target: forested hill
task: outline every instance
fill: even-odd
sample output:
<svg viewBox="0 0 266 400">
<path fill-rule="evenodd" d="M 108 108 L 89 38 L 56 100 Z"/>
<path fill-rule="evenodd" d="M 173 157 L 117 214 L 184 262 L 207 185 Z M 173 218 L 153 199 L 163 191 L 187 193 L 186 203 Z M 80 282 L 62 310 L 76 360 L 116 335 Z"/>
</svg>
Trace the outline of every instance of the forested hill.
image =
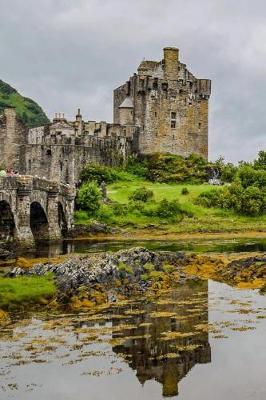
<svg viewBox="0 0 266 400">
<path fill-rule="evenodd" d="M 17 92 L 18 91 L 0 79 L 0 115 L 5 107 L 11 106 L 15 107 L 18 115 L 28 127 L 33 127 L 43 125 L 49 122 L 48 118 L 40 106 L 36 102 L 29 98 L 24 97 Z"/>
</svg>

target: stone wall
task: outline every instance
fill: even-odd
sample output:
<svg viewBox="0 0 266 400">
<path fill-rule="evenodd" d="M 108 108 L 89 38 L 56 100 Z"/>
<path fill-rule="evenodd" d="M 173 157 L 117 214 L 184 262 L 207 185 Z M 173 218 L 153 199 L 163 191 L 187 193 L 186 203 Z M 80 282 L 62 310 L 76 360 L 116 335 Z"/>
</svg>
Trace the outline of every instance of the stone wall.
<svg viewBox="0 0 266 400">
<path fill-rule="evenodd" d="M 0 160 L 1 168 L 17 170 L 21 172 L 25 172 L 25 155 L 22 150 L 21 145 L 25 144 L 27 135 L 27 129 L 19 119 L 14 108 L 6 108 L 3 113 L 0 117 Z"/>
<path fill-rule="evenodd" d="M 60 182 L 65 182 L 71 185 L 75 185 L 78 181 L 81 170 L 87 163 L 95 163 L 113 166 L 119 165 L 124 162 L 132 151 L 133 145 L 133 137 L 135 133 L 135 128 L 116 124 L 108 124 L 104 122 L 98 123 L 94 121 L 84 122 L 80 119 L 77 124 L 69 122 L 63 119 L 59 120 L 58 119 L 48 126 L 30 129 L 24 151 L 25 155 L 26 172 L 34 176 L 38 176 Z"/>
</svg>

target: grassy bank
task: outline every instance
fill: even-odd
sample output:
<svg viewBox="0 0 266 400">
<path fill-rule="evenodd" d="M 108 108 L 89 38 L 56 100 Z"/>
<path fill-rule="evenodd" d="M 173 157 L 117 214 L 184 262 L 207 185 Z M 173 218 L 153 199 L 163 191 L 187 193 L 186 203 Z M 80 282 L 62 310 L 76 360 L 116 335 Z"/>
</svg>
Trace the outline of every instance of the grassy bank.
<svg viewBox="0 0 266 400">
<path fill-rule="evenodd" d="M 14 308 L 25 305 L 32 304 L 40 304 L 45 303 L 54 296 L 56 292 L 56 288 L 52 274 L 48 276 L 42 276 L 40 277 L 36 276 L 28 277 L 24 276 L 15 278 L 10 278 L 0 277 L 0 309 L 7 309 Z"/>
<path fill-rule="evenodd" d="M 155 229 L 164 233 L 170 233 L 217 232 L 258 231 L 266 231 L 266 215 L 257 217 L 250 217 L 236 214 L 232 211 L 228 210 L 213 208 L 207 208 L 194 204 L 200 193 L 213 189 L 213 187 L 207 184 L 192 185 L 188 184 L 177 184 L 153 183 L 140 178 L 132 177 L 132 179 L 113 183 L 108 186 L 108 197 L 113 201 L 121 205 L 121 209 L 119 213 L 110 205 L 103 205 L 97 219 L 111 226 L 116 227 L 125 228 L 129 230 L 141 230 L 151 228 Z M 130 197 L 134 191 L 142 186 L 153 191 L 154 195 L 153 200 L 144 206 L 153 209 L 163 198 L 169 201 L 178 200 L 183 214 L 182 218 L 178 218 L 164 219 L 159 217 L 143 215 L 140 209 L 126 210 L 130 202 Z M 80 224 L 87 224 L 91 222 L 91 218 L 87 216 L 86 212 L 78 212 L 76 215 L 76 222 Z M 188 194 L 182 194 L 183 188 L 187 188 Z"/>
</svg>

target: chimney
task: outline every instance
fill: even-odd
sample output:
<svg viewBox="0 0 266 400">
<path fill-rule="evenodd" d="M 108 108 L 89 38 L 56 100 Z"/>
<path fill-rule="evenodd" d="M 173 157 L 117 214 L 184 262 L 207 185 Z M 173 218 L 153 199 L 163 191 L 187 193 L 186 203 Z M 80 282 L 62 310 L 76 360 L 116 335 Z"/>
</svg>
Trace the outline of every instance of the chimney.
<svg viewBox="0 0 266 400">
<path fill-rule="evenodd" d="M 164 78 L 167 80 L 176 80 L 178 79 L 178 75 L 179 55 L 179 49 L 174 47 L 168 47 L 164 48 Z"/>
</svg>

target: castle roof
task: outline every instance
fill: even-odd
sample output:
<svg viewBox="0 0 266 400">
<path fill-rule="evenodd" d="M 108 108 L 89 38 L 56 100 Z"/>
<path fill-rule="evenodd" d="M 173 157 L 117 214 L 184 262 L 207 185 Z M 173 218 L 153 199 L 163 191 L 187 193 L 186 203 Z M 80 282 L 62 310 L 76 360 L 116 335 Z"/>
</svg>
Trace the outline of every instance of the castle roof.
<svg viewBox="0 0 266 400">
<path fill-rule="evenodd" d="M 131 108 L 135 107 L 133 105 L 132 99 L 130 97 L 126 97 L 124 101 L 123 101 L 119 107 L 120 108 Z"/>
</svg>

